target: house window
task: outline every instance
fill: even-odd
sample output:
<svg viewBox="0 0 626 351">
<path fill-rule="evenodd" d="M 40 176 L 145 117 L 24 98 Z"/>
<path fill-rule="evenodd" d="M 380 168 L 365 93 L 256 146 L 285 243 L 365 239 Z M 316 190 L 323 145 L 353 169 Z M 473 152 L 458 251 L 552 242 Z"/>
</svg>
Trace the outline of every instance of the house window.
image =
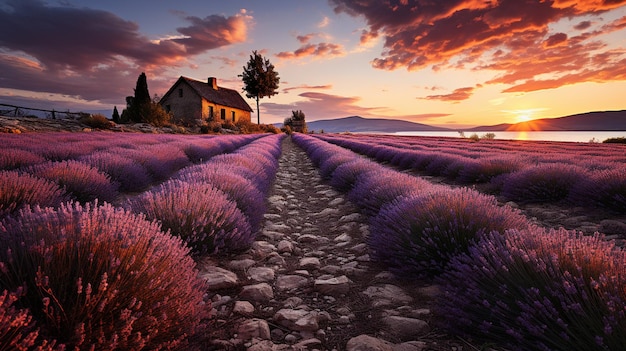
<svg viewBox="0 0 626 351">
<path fill-rule="evenodd" d="M 183 89 L 178 89 L 178 93 L 179 97 L 181 97 L 182 99 L 183 95 Z"/>
<path fill-rule="evenodd" d="M 221 112 L 221 120 L 226 120 L 226 110 L 222 108 L 220 112 Z"/>
<path fill-rule="evenodd" d="M 208 114 L 208 118 L 209 120 L 213 120 L 215 116 L 214 115 L 214 108 L 213 106 L 209 106 Z"/>
<path fill-rule="evenodd" d="M 235 111 L 231 111 L 231 113 L 232 121 L 235 122 Z"/>
</svg>

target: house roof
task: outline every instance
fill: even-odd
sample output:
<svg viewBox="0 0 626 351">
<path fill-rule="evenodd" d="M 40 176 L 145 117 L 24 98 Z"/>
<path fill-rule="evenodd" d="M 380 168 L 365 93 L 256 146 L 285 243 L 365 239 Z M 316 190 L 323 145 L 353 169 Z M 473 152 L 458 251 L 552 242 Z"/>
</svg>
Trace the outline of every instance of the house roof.
<svg viewBox="0 0 626 351">
<path fill-rule="evenodd" d="M 179 83 L 187 83 L 191 88 L 197 92 L 199 96 L 213 103 L 246 111 L 252 112 L 252 109 L 239 93 L 235 90 L 217 86 L 219 89 L 213 89 L 213 87 L 208 84 L 208 80 L 203 82 L 187 77 L 181 76 L 162 98 L 162 100 L 172 92 Z"/>
</svg>

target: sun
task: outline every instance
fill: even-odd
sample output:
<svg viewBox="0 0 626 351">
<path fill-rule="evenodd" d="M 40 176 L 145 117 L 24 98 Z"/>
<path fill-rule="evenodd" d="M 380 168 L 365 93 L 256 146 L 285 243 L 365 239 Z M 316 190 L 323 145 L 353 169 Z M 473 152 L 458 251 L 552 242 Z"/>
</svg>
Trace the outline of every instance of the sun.
<svg viewBox="0 0 626 351">
<path fill-rule="evenodd" d="M 527 122 L 531 120 L 532 120 L 530 114 L 524 113 L 525 114 L 520 114 L 516 116 L 516 119 L 518 123 Z"/>
</svg>

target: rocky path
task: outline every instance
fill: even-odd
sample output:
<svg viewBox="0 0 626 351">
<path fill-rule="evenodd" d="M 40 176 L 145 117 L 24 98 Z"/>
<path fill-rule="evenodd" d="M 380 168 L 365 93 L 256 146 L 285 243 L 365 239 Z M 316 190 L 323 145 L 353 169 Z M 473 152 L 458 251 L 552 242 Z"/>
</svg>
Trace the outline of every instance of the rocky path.
<svg viewBox="0 0 626 351">
<path fill-rule="evenodd" d="M 210 350 L 388 350 L 402 351 L 463 349 L 463 345 L 436 333 L 430 326 L 429 302 L 437 292 L 436 287 L 398 280 L 370 261 L 365 239 L 369 232 L 366 220 L 350 202 L 322 181 L 306 154 L 286 138 L 275 184 L 269 198 L 269 208 L 265 215 L 265 224 L 257 240 L 245 254 L 201 263 L 201 273 L 210 282 L 213 305 L 216 315 Z"/>
</svg>

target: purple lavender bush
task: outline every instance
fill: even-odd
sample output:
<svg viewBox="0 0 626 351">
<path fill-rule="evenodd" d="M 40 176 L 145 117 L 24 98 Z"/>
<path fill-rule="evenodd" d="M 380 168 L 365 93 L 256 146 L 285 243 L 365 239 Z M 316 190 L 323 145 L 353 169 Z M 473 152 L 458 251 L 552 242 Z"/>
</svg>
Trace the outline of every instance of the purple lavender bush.
<svg viewBox="0 0 626 351">
<path fill-rule="evenodd" d="M 566 199 L 574 186 L 579 182 L 589 176 L 587 171 L 580 167 L 574 165 L 558 163 L 551 163 L 525 168 L 500 179 L 503 183 L 501 194 L 511 200 L 522 202 L 548 202 Z"/>
<path fill-rule="evenodd" d="M 460 169 L 458 180 L 464 183 L 479 183 L 488 182 L 493 178 L 504 174 L 508 174 L 520 170 L 525 166 L 524 162 L 517 157 L 510 157 L 494 156 L 496 157 L 491 157 L 476 159 L 468 159 L 461 171 Z"/>
<path fill-rule="evenodd" d="M 622 166 L 613 169 L 599 170 L 591 173 L 589 177 L 583 179 L 574 186 L 569 197 L 570 202 L 587 207 L 595 207 L 597 206 L 605 208 L 621 213 L 626 213 L 626 167 Z"/>
<path fill-rule="evenodd" d="M 189 338 L 201 330 L 201 320 L 208 315 L 210 306 L 203 301 L 206 284 L 199 278 L 189 251 L 179 239 L 161 231 L 157 223 L 110 205 L 67 203 L 58 209 L 34 207 L 23 210 L 20 217 L 4 219 L 0 227 L 0 278 L 0 290 L 14 291 L 24 288 L 15 305 L 29 310 L 39 330 L 37 344 L 57 345 L 57 349 L 96 350 L 160 350 L 185 349 Z"/>
<path fill-rule="evenodd" d="M 254 239 L 251 227 L 246 217 L 237 207 L 236 203 L 230 200 L 227 195 L 210 184 L 204 183 L 189 183 L 178 180 L 167 181 L 157 188 L 130 200 L 129 206 L 137 213 L 144 213 L 148 219 L 159 221 L 164 229 L 170 231 L 172 235 L 179 237 L 189 246 L 194 254 L 215 254 L 227 251 L 238 251 L 248 248 Z"/>
<path fill-rule="evenodd" d="M 403 198 L 382 208 L 376 217 L 371 220 L 368 242 L 372 256 L 375 260 L 385 263 L 391 271 L 401 276 L 431 277 L 442 273 L 450 260 L 456 255 L 466 252 L 468 248 L 481 234 L 495 230 L 502 231 L 512 228 L 526 228 L 529 224 L 527 219 L 516 211 L 508 207 L 499 207 L 495 198 L 466 188 L 459 188 L 426 192 L 416 196 Z"/>
<path fill-rule="evenodd" d="M 0 219 L 5 216 L 16 213 L 19 210 L 28 205 L 52 206 L 53 207 L 57 206 L 67 199 L 62 189 L 56 184 L 45 179 L 38 178 L 29 174 L 23 173 L 16 171 L 0 171 Z"/>
<path fill-rule="evenodd" d="M 347 192 L 351 190 L 359 178 L 369 172 L 376 171 L 381 169 L 380 165 L 371 161 L 361 158 L 356 158 L 351 161 L 343 163 L 335 168 L 330 178 L 330 185 L 336 189 L 343 192 Z"/>
<path fill-rule="evenodd" d="M 585 236 L 573 231 L 544 229 L 535 227 L 528 230 L 511 230 L 502 235 L 496 232 L 489 233 L 462 255 L 453 258 L 447 270 L 439 279 L 442 293 L 436 303 L 437 314 L 444 317 L 443 324 L 453 334 L 476 337 L 486 341 L 496 342 L 508 350 L 625 350 L 626 344 L 626 252 L 599 235 Z"/>
<path fill-rule="evenodd" d="M 101 201 L 111 202 L 115 200 L 118 195 L 118 183 L 112 183 L 108 175 L 99 171 L 98 169 L 81 162 L 73 160 L 68 161 L 52 162 L 48 162 L 30 167 L 26 169 L 27 172 L 39 177 L 54 181 L 66 190 L 67 194 L 82 203 L 89 202 L 97 199 Z"/>
<path fill-rule="evenodd" d="M 348 193 L 348 199 L 357 205 L 365 215 L 372 217 L 376 215 L 382 207 L 401 198 L 426 191 L 429 191 L 437 187 L 425 180 L 392 170 L 386 169 L 381 166 L 378 170 L 365 173 L 359 176 L 351 190 Z"/>
<path fill-rule="evenodd" d="M 349 152 L 345 152 L 333 154 L 329 155 L 320 162 L 319 167 L 319 173 L 323 179 L 329 180 L 332 174 L 337 167 L 347 162 L 353 161 L 359 158 L 359 156 L 350 151 Z"/>
<path fill-rule="evenodd" d="M 205 164 L 196 166 L 191 170 L 180 172 L 176 179 L 189 183 L 204 183 L 209 184 L 226 194 L 229 199 L 235 202 L 243 214 L 247 217 L 253 233 L 260 227 L 266 208 L 265 196 L 262 192 L 258 190 L 252 181 L 240 175 L 225 172 L 223 167 Z"/>
<path fill-rule="evenodd" d="M 0 293 L 0 350 L 27 350 L 34 346 L 39 332 L 35 329 L 33 319 L 30 313 L 27 309 L 18 309 L 14 304 L 22 294 L 22 289 L 18 289 L 18 291 L 10 293 L 6 289 Z"/>
<path fill-rule="evenodd" d="M 0 170 L 11 170 L 40 163 L 45 162 L 45 158 L 32 152 L 25 150 L 14 148 L 8 148 L 4 149 L 0 149 Z"/>
<path fill-rule="evenodd" d="M 112 182 L 119 184 L 119 190 L 123 192 L 137 192 L 145 190 L 151 184 L 152 179 L 145 168 L 140 164 L 131 159 L 111 152 L 103 151 L 99 151 L 79 158 L 79 161 L 87 164 L 109 175 Z"/>
</svg>

